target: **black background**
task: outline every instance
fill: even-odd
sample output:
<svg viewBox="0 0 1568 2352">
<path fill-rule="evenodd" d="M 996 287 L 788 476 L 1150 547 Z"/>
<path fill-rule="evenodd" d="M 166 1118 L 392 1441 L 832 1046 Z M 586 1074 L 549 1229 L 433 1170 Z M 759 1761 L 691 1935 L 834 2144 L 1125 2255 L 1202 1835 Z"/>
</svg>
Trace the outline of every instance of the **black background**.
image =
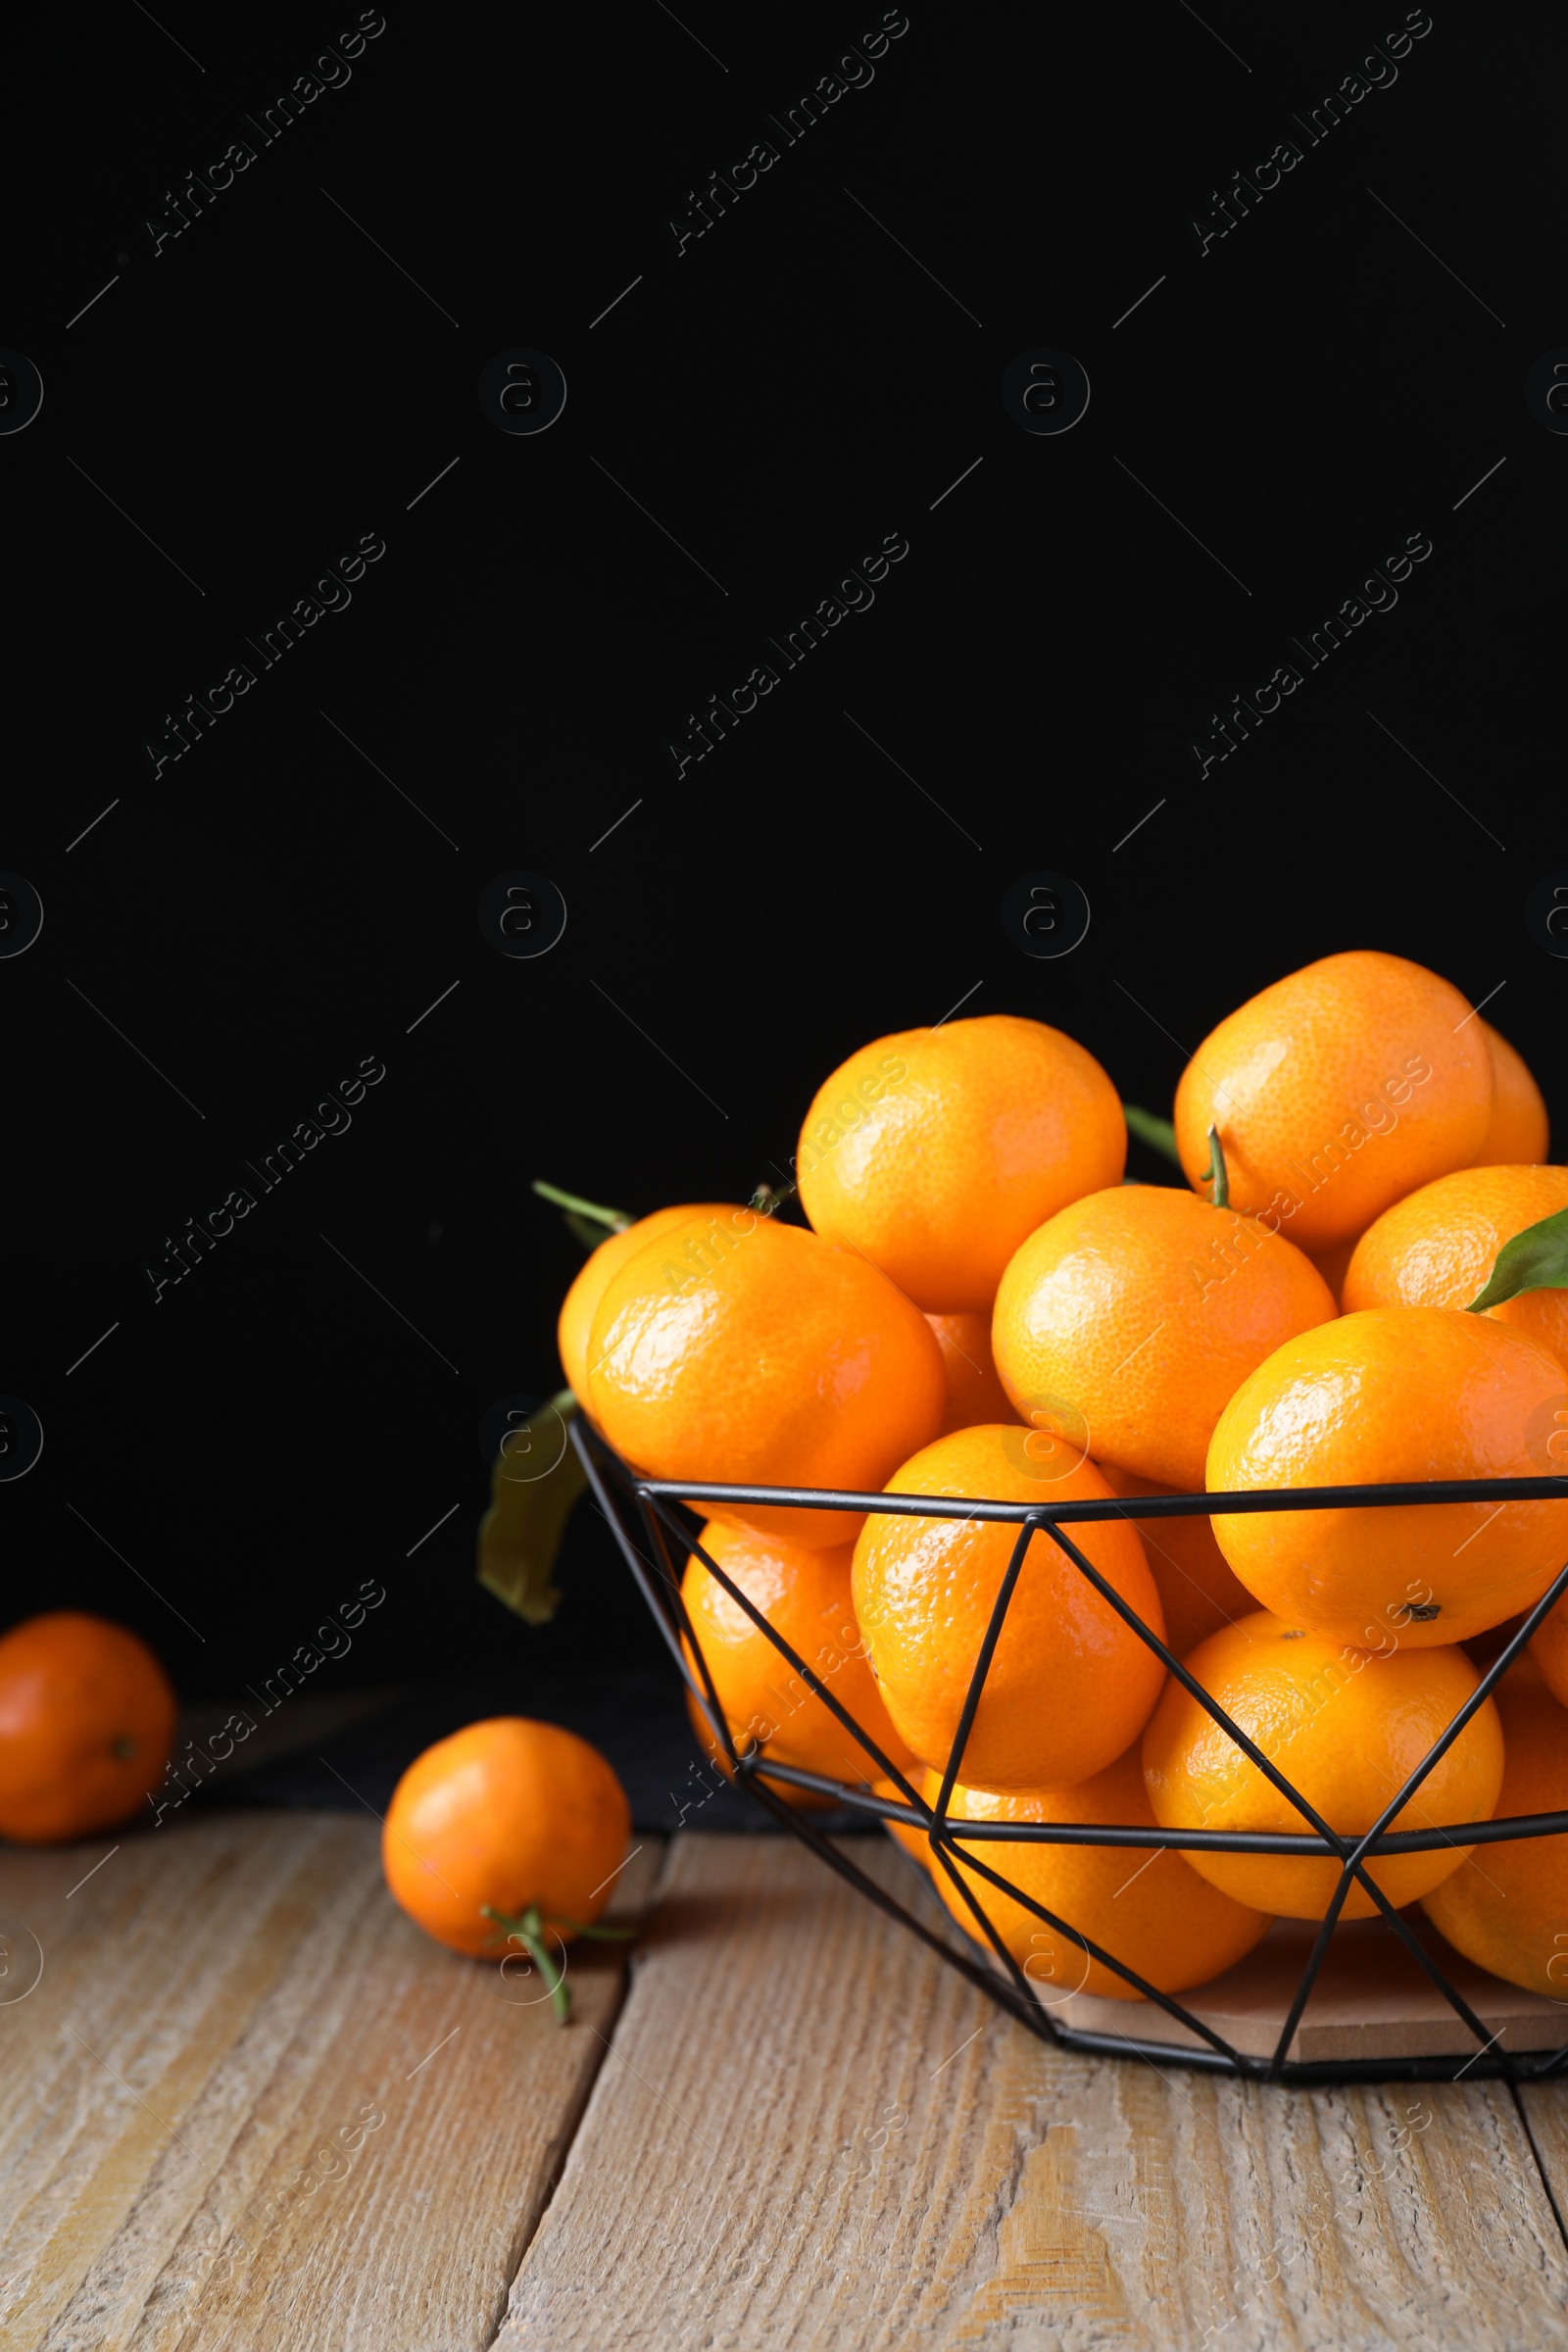
<svg viewBox="0 0 1568 2352">
<path fill-rule="evenodd" d="M 1568 30 L 1557 13 L 1450 12 L 1234 232 L 1200 257 L 1186 220 L 1405 17 L 1402 8 L 969 10 L 918 1 L 874 72 L 678 260 L 664 227 L 881 10 L 389 11 L 351 74 L 268 148 L 243 126 L 357 15 L 171 7 L 35 20 L 15 62 L 1 339 L 42 369 L 43 412 L 1 447 L 9 733 L 1 861 L 43 895 L 43 935 L 0 972 L 7 1127 L 0 1382 L 43 1418 L 42 1460 L 0 1494 L 5 1615 L 78 1604 L 136 1627 L 194 1699 L 258 1680 L 366 1577 L 387 1586 L 335 1687 L 635 1659 L 654 1639 L 600 1523 L 578 1512 L 556 1625 L 530 1633 L 474 1584 L 473 1536 L 489 1488 L 475 1430 L 494 1397 L 558 1386 L 553 1318 L 581 1252 L 528 1182 L 540 1175 L 627 1208 L 746 1195 L 785 1165 L 813 1088 L 858 1043 L 963 1008 L 1037 1015 L 1084 1041 L 1129 1099 L 1165 1112 L 1187 1050 L 1258 986 L 1324 953 L 1376 945 L 1449 976 L 1525 1052 L 1566 1131 L 1558 1041 L 1567 971 L 1529 940 L 1523 901 L 1565 851 L 1555 718 L 1567 444 L 1531 421 L 1521 391 L 1531 361 L 1567 340 L 1557 143 Z M 1399 596 L 1202 783 L 1188 741 L 1416 531 L 1434 545 Z M 156 1307 L 140 1269 L 366 1055 L 387 1067 L 353 1118 Z M 387 544 L 353 595 L 156 782 L 140 745 L 368 531 Z M 890 532 L 909 555 L 735 733 L 678 779 L 663 744 Z M 503 960 L 478 934 L 479 893 L 513 867 L 551 875 L 570 909 L 564 940 L 539 961 Z M 570 392 L 548 434 L 506 437 L 478 410 L 479 368 L 513 344 L 552 353 Z M 1094 917 L 1070 957 L 1031 962 L 1002 933 L 1007 885 L 1040 866 L 1077 878 Z M 1026 436 L 1002 410 L 1003 369 L 1036 344 L 1075 353 L 1094 395 L 1069 435 Z M 142 220 L 242 134 L 258 160 L 155 258 Z"/>
</svg>

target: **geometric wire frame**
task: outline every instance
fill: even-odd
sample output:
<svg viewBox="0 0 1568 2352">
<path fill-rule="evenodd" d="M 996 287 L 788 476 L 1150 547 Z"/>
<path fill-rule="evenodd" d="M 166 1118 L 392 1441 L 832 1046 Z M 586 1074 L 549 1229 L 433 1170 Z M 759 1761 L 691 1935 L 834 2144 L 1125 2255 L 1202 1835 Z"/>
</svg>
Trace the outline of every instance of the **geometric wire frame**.
<svg viewBox="0 0 1568 2352">
<path fill-rule="evenodd" d="M 1043 2039 L 1062 2049 L 1148 2059 L 1279 2083 L 1449 2080 L 1455 2072 L 1527 2083 L 1568 2068 L 1568 2042 L 1552 2052 L 1503 2052 L 1363 1866 L 1372 1857 L 1568 1833 L 1568 1810 L 1392 1834 L 1388 1828 L 1468 1722 L 1568 1585 L 1566 1565 L 1370 1831 L 1339 1836 L 1193 1678 L 1074 1544 L 1065 1526 L 1129 1514 L 1120 1498 L 1033 1503 L 650 1479 L 635 1474 L 581 1416 L 572 1416 L 569 1432 L 593 1491 L 689 1690 L 728 1757 L 737 1785 L 846 1880 Z M 950 1821 L 947 1811 L 990 1665 L 1031 1537 L 1045 1530 L 1106 1602 L 1312 1827 L 1303 1833 L 1249 1833 L 1130 1826 Z M 700 1522 L 684 1501 L 997 1521 L 1019 1529 L 975 1665 L 938 1798 L 929 1805 L 829 1690 L 696 1541 Z M 1338 1857 L 1341 1877 L 1271 2056 L 1238 2052 L 1219 2033 L 1017 1887 L 974 1850 L 988 1842 L 1038 1842 Z M 1476 2039 L 1479 2053 L 1456 2069 L 1452 2055 L 1303 2061 L 1287 2056 L 1351 1882 L 1357 1883 Z M 704 1566 L 901 1792 L 901 1801 L 736 1747 L 685 1608 L 667 1539 Z M 954 1858 L 961 1849 L 966 1867 L 1106 1967 L 1200 2038 L 1198 2048 L 1059 2025 L 1006 1946 Z M 946 1942 L 757 1777 L 760 1771 L 874 1819 L 922 1831 L 1004 1972 L 1003 1976 Z M 1538 1476 L 1137 1497 L 1138 1517 L 1568 1497 L 1568 1476 Z M 652 1560 L 638 1546 L 634 1527 L 649 1541 Z"/>
</svg>

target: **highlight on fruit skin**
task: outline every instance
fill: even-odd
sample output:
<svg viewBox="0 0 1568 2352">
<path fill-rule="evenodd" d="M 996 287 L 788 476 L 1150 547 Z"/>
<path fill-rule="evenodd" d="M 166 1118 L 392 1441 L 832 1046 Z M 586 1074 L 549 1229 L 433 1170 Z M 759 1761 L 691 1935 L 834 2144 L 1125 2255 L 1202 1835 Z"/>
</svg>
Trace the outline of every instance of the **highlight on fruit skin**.
<svg viewBox="0 0 1568 2352">
<path fill-rule="evenodd" d="M 1478 1687 L 1482 1677 L 1461 1648 L 1391 1647 L 1381 1656 L 1309 1633 L 1267 1611 L 1260 1611 L 1203 1642 L 1183 1662 L 1194 1679 L 1338 1835 L 1369 1832 Z M 1171 1677 L 1143 1737 L 1143 1767 L 1154 1817 L 1167 1828 L 1312 1835 L 1313 1826 L 1184 1687 Z M 1390 1825 L 1392 1830 L 1425 1831 L 1492 1817 L 1503 1780 L 1503 1738 L 1495 1706 L 1489 1696 Z M 1196 1848 L 1187 1857 L 1195 1871 L 1237 1900 L 1280 1916 L 1324 1918 L 1341 1878 L 1334 1856 L 1249 1854 Z M 1421 1897 L 1466 1861 L 1472 1849 L 1445 1843 L 1434 1849 L 1369 1860 L 1368 1876 L 1396 1908 Z M 1372 1896 L 1355 1882 L 1339 1916 L 1365 1919 L 1377 1911 Z"/>
<path fill-rule="evenodd" d="M 741 1209 L 669 1227 L 613 1272 L 594 1315 L 590 1333 L 589 1403 L 601 1429 L 625 1461 L 657 1478 L 873 1492 L 940 1428 L 947 1398 L 940 1347 L 923 1314 L 863 1257 L 832 1247 L 812 1232 Z M 856 1515 L 839 1510 L 748 1504 L 722 1513 L 795 1544 L 830 1546 L 854 1536 Z"/>
<path fill-rule="evenodd" d="M 1229 1173 L 1231 1206 L 1248 1214 L 1274 1213 L 1299 1249 L 1326 1253 L 1417 1186 L 1474 1161 L 1489 1134 L 1495 1081 L 1492 1049 L 1459 990 L 1419 964 L 1381 952 L 1358 951 L 1323 958 L 1264 988 L 1215 1027 L 1187 1063 L 1176 1091 L 1175 1123 L 1182 1165 L 1194 1189 L 1201 1189 L 1209 1124 L 1217 1124 Z"/>
<path fill-rule="evenodd" d="M 1035 1227 L 1078 1196 L 1121 1181 L 1128 1132 L 1119 1097 L 1101 1064 L 1071 1038 L 1040 1021 L 999 1013 L 881 1037 L 851 1055 L 819 1088 L 803 1124 L 797 1157 L 800 1199 L 813 1229 L 826 1240 L 864 1254 L 927 1314 L 986 1312 L 1009 1255 Z"/>
<path fill-rule="evenodd" d="M 1273 1924 L 1270 1915 L 1240 1902 L 1193 1870 L 1184 1856 L 1169 1848 L 990 1841 L 961 1848 L 955 1865 L 1046 2006 L 1078 1991 L 1126 2001 L 1148 1996 L 982 1875 L 966 1857 L 976 1857 L 1045 1908 L 1167 1995 L 1208 1983 L 1250 1952 Z M 1092 1778 L 1065 1788 L 996 1793 L 955 1786 L 949 1812 L 952 1821 L 1155 1825 L 1136 1745 Z M 930 1864 L 932 1881 L 954 1918 L 977 1939 L 985 1933 L 940 1858 Z M 930 1771 L 922 1793 L 932 1806 L 940 1793 L 941 1775 Z"/>
<path fill-rule="evenodd" d="M 1556 1466 L 1546 1451 L 1568 1414 L 1568 1377 L 1555 1355 L 1524 1331 L 1451 1309 L 1401 1305 L 1349 1313 L 1288 1342 L 1243 1383 L 1220 1418 L 1207 1456 L 1206 1485 L 1213 1492 L 1540 1475 Z M 1463 1642 L 1539 1601 L 1568 1555 L 1568 1498 L 1492 1502 L 1486 1500 L 1212 1516 L 1214 1535 L 1242 1585 L 1290 1624 L 1355 1646 L 1377 1647 L 1394 1636 L 1405 1649 Z"/>
<path fill-rule="evenodd" d="M 1161 1660 L 1103 1599 L 1065 1552 L 1042 1529 L 1029 1542 L 960 1766 L 969 1782 L 994 1788 L 1055 1787 L 1099 1771 L 1137 1738 L 1166 1675 Z M 930 1766 L 947 1765 L 986 1629 L 1020 1529 L 1002 1521 L 871 1513 L 857 1542 L 852 1579 L 856 1614 L 883 1701 L 906 1748 Z M 1014 1425 L 965 1430 L 938 1440 L 908 1460 L 887 1483 L 891 1494 L 1033 1502 L 1109 1497 L 1110 1489 L 1092 1461 L 1061 1469 L 1030 1454 L 1035 1433 Z M 1113 1519 L 1073 1528 L 1070 1539 L 1157 1639 L 1165 1634 L 1158 1593 L 1133 1526 Z"/>
<path fill-rule="evenodd" d="M 566 1291 L 558 1318 L 558 1349 L 568 1386 L 582 1406 L 588 1399 L 589 1340 L 594 1314 L 611 1279 L 622 1265 L 662 1234 L 692 1219 L 723 1219 L 740 1213 L 733 1203 L 686 1203 L 664 1207 L 611 1233 L 593 1250 Z"/>
<path fill-rule="evenodd" d="M 115 1827 L 141 1813 L 163 1782 L 175 1738 L 178 1704 L 169 1678 L 151 1648 L 128 1629 L 87 1612 L 62 1609 L 36 1615 L 13 1626 L 0 1642 L 0 1836 L 22 1843 L 46 1845 Z"/>
</svg>

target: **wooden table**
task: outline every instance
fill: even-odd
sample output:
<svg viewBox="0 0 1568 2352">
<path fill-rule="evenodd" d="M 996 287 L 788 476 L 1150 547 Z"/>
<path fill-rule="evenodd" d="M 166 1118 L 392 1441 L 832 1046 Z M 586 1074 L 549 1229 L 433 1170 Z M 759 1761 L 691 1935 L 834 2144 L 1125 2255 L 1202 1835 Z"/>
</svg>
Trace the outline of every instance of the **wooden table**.
<svg viewBox="0 0 1568 2352">
<path fill-rule="evenodd" d="M 572 1953 L 577 2022 L 559 2030 L 533 1980 L 450 1956 L 417 1934 L 382 1891 L 375 1822 L 365 1816 L 248 1812 L 132 1835 L 82 1884 L 97 1846 L 1 1858 L 0 2343 L 19 2352 L 265 2352 L 744 2348 L 1064 2347 L 1543 2347 L 1563 2342 L 1568 2261 L 1557 2214 L 1568 2200 L 1568 2089 L 1511 2091 L 1494 2082 L 1290 2093 L 1146 2065 L 1054 2055 L 790 1840 L 695 1835 L 646 1842 L 625 1871 L 614 1916 L 646 1921 L 633 1957 L 607 1946 Z M 909 1865 L 880 1837 L 856 1847 L 907 1895 Z"/>
</svg>

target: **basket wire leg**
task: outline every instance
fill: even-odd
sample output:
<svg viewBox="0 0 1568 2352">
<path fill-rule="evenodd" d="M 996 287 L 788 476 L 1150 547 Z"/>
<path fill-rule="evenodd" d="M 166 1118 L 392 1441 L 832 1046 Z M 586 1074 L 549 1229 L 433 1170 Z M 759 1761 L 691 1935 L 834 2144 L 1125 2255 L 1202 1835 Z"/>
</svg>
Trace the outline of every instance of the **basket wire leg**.
<svg viewBox="0 0 1568 2352">
<path fill-rule="evenodd" d="M 1060 2034 L 1012 1952 L 955 1861 L 947 1834 L 947 1812 L 992 1661 L 1037 1522 L 1028 1517 L 1020 1525 L 973 1668 L 936 1802 L 929 1815 L 928 1839 L 933 1853 L 978 1925 L 1020 1997 L 1036 2011 L 1051 2040 L 1059 2045 Z"/>
</svg>

